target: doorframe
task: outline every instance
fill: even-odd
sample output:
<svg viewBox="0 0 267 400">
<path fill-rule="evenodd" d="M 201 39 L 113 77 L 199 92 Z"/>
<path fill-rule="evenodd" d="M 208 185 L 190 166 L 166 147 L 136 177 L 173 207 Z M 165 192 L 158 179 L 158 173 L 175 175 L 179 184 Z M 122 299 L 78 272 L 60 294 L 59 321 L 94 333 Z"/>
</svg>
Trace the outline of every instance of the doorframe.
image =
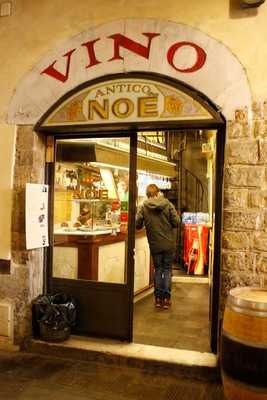
<svg viewBox="0 0 267 400">
<path fill-rule="evenodd" d="M 129 341 L 132 342 L 133 338 L 133 321 L 134 299 L 134 283 L 135 261 L 135 226 L 136 204 L 136 198 L 137 190 L 136 186 L 137 168 L 137 131 L 134 131 L 133 137 L 131 134 L 130 143 L 130 150 L 129 148 L 130 156 L 129 165 L 131 166 L 130 170 L 129 183 L 129 202 L 128 227 L 128 243 L 129 247 L 132 251 L 132 254 L 130 254 L 130 263 L 127 263 L 128 268 L 127 269 L 129 275 L 127 278 L 127 286 L 129 285 L 128 295 L 129 307 L 130 307 L 129 314 L 129 319 L 128 324 L 130 332 L 129 333 Z"/>
<path fill-rule="evenodd" d="M 210 324 L 211 335 L 210 339 L 211 351 L 216 354 L 218 347 L 219 328 L 218 324 L 219 320 L 220 273 L 221 255 L 221 240 L 223 192 L 224 152 L 226 133 L 226 122 L 224 117 L 216 105 L 204 94 L 184 83 L 174 79 L 159 74 L 140 72 L 134 72 L 130 73 L 123 73 L 111 75 L 106 75 L 89 82 L 84 83 L 66 94 L 53 105 L 42 117 L 35 126 L 35 130 L 58 138 L 81 138 L 93 136 L 102 137 L 106 135 L 114 137 L 118 131 L 121 133 L 128 133 L 135 132 L 136 140 L 136 153 L 137 151 L 137 132 L 141 131 L 160 130 L 164 131 L 169 130 L 182 130 L 205 129 L 216 130 L 216 168 L 215 219 L 214 242 L 214 254 L 211 295 Z M 54 126 L 48 127 L 42 126 L 43 121 L 64 101 L 73 94 L 78 92 L 84 88 L 102 82 L 121 78 L 142 78 L 164 83 L 179 89 L 187 94 L 201 104 L 211 112 L 215 119 L 211 121 L 209 120 L 195 120 L 139 122 L 93 125 Z M 129 336 L 132 340 L 133 330 L 133 318 L 129 317 L 131 329 Z M 129 277 L 131 285 L 133 285 L 134 275 L 134 269 L 133 266 Z M 133 314 L 133 301 L 130 301 L 131 306 L 130 313 Z M 48 166 L 47 169 L 46 180 L 50 173 Z M 130 195 L 134 196 L 136 192 L 136 187 Z M 130 296 L 133 300 L 133 290 Z"/>
<path fill-rule="evenodd" d="M 218 349 L 218 336 L 220 331 L 219 322 L 219 310 L 220 288 L 221 258 L 221 236 L 223 216 L 223 188 L 224 166 L 224 154 L 226 134 L 226 124 L 217 129 L 216 138 L 216 163 L 215 186 L 216 190 L 215 195 L 215 219 L 214 242 L 214 254 L 212 270 L 212 289 L 210 292 L 211 299 L 210 322 L 210 333 L 211 331 L 210 340 L 211 348 L 212 352 L 216 354 Z M 216 331 L 216 335 L 212 333 Z"/>
</svg>

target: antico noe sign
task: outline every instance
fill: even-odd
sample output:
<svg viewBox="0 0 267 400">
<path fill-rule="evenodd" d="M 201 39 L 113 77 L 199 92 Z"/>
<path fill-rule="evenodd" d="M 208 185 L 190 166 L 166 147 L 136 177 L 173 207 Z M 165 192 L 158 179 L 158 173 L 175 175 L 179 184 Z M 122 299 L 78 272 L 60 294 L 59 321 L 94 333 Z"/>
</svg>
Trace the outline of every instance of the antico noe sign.
<svg viewBox="0 0 267 400">
<path fill-rule="evenodd" d="M 114 123 L 124 121 L 133 122 L 161 120 L 161 121 L 185 119 L 213 119 L 212 115 L 196 101 L 186 94 L 171 86 L 150 80 L 131 78 L 126 79 L 118 79 L 112 80 L 84 89 L 71 97 L 62 104 L 44 121 L 43 126 L 58 126 L 58 125 Z"/>
</svg>

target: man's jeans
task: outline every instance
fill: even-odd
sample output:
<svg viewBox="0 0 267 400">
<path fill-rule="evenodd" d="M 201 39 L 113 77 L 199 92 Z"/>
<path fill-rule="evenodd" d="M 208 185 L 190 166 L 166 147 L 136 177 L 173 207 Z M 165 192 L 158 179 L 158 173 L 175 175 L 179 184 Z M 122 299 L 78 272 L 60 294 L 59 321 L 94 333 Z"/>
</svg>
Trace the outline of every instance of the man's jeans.
<svg viewBox="0 0 267 400">
<path fill-rule="evenodd" d="M 155 269 L 154 276 L 154 294 L 156 298 L 165 299 L 170 299 L 171 295 L 171 287 L 172 267 L 174 252 L 172 251 L 166 251 L 159 253 L 152 255 Z"/>
</svg>

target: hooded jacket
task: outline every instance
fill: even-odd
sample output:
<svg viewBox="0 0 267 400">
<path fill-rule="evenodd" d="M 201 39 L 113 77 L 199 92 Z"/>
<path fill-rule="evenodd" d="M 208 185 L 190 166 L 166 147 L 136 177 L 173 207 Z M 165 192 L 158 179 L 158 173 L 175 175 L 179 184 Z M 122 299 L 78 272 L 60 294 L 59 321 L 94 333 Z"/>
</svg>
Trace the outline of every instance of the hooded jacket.
<svg viewBox="0 0 267 400">
<path fill-rule="evenodd" d="M 173 228 L 177 227 L 179 220 L 177 213 L 172 203 L 161 195 L 156 197 L 148 198 L 138 209 L 136 217 L 136 228 L 141 229 L 145 226 L 151 253 L 156 254 L 165 251 L 170 251 L 175 249 L 175 233 Z"/>
</svg>

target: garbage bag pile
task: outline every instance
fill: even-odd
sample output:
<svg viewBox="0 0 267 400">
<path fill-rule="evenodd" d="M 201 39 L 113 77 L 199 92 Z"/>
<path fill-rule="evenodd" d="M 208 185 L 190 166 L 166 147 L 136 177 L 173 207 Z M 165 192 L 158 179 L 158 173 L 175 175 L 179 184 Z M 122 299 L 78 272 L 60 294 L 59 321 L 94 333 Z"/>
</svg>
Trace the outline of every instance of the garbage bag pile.
<svg viewBox="0 0 267 400">
<path fill-rule="evenodd" d="M 48 294 L 38 296 L 33 303 L 33 316 L 35 320 L 40 323 L 44 323 L 51 326 L 54 330 L 62 330 L 68 327 L 74 326 L 76 321 L 76 313 L 77 315 L 76 303 L 74 299 L 63 294 L 56 294 L 52 295 Z"/>
</svg>

